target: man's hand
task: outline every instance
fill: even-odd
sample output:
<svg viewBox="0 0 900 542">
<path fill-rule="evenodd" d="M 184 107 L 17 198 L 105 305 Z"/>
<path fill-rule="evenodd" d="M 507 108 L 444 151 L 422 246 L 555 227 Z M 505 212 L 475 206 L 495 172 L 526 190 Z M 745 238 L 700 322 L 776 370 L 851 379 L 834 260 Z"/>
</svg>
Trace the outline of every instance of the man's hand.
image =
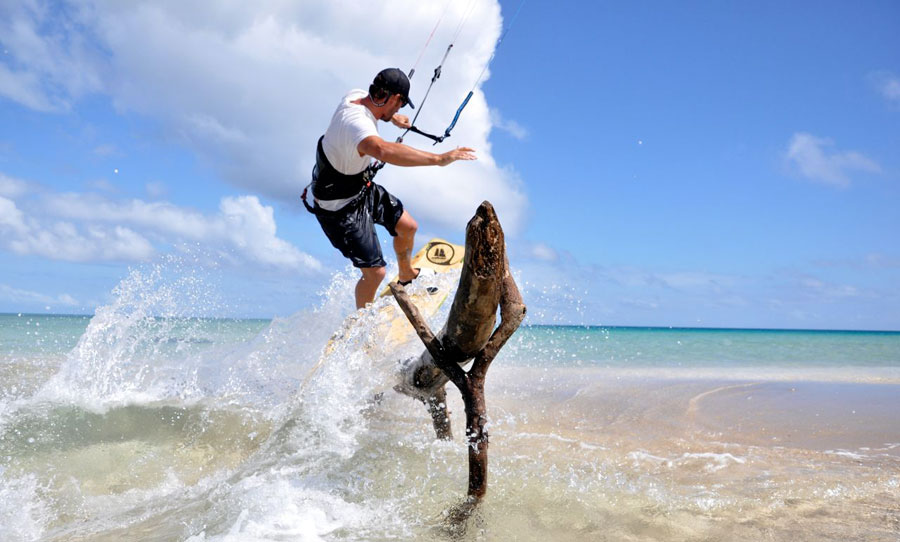
<svg viewBox="0 0 900 542">
<path fill-rule="evenodd" d="M 457 147 L 457 148 L 439 155 L 439 160 L 438 165 L 445 166 L 458 160 L 476 160 L 475 151 L 474 149 L 466 147 Z"/>
<path fill-rule="evenodd" d="M 391 119 L 392 124 L 402 129 L 406 129 L 412 127 L 407 116 L 399 114 L 395 114 Z"/>
</svg>

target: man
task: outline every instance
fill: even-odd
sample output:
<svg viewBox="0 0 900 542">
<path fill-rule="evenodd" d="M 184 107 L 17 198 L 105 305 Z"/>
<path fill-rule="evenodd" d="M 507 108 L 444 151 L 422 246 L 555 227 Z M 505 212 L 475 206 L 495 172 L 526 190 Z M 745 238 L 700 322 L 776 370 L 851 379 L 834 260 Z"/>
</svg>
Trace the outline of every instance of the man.
<svg viewBox="0 0 900 542">
<path fill-rule="evenodd" d="M 438 155 L 401 144 L 386 141 L 378 135 L 377 120 L 389 121 L 403 130 L 410 127 L 409 119 L 397 112 L 405 105 L 415 108 L 409 98 L 409 79 L 400 69 L 388 68 L 378 74 L 367 91 L 351 90 L 339 104 L 325 133 L 319 140 L 312 183 L 313 207 L 307 203 L 304 190 L 304 203 L 316 217 L 329 241 L 363 273 L 355 288 L 356 307 L 361 308 L 373 301 L 385 274 L 385 263 L 374 226 L 378 224 L 384 227 L 393 238 L 393 246 L 397 256 L 400 282 L 407 284 L 418 276 L 419 270 L 411 267 L 411 259 L 417 223 L 403 207 L 402 202 L 371 180 L 373 159 L 398 166 L 447 165 L 458 160 L 475 160 L 474 149 L 461 147 Z"/>
</svg>

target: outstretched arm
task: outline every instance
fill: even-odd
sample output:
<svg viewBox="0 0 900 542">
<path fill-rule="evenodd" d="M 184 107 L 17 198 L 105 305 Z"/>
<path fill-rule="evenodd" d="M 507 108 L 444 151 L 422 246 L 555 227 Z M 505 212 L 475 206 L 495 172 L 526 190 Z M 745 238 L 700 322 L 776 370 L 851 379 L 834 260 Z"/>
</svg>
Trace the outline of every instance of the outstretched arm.
<svg viewBox="0 0 900 542">
<path fill-rule="evenodd" d="M 467 147 L 461 147 L 439 154 L 432 153 L 414 148 L 400 143 L 388 142 L 377 136 L 369 136 L 361 141 L 357 148 L 361 155 L 370 155 L 377 160 L 399 166 L 425 166 L 432 165 L 445 166 L 458 160 L 475 160 L 475 150 Z"/>
</svg>

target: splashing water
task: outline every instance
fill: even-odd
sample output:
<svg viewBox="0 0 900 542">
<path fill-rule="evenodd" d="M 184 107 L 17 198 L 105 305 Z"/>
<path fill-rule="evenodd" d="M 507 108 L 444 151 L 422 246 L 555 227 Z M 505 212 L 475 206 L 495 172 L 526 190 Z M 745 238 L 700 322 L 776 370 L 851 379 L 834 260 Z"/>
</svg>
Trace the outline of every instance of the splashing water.
<svg viewBox="0 0 900 542">
<path fill-rule="evenodd" d="M 173 539 L 212 540 L 253 539 L 292 534 L 313 537 L 346 529 L 366 531 L 378 522 L 396 522 L 394 505 L 335 489 L 363 483 L 356 464 L 361 453 L 368 459 L 388 453 L 396 441 L 378 442 L 385 435 L 368 429 L 377 391 L 391 388 L 399 356 L 413 355 L 413 341 L 389 349 L 370 331 L 383 325 L 391 298 L 382 298 L 341 324 L 349 305 L 356 272 L 349 268 L 333 277 L 318 308 L 275 320 L 260 330 L 242 330 L 229 342 L 215 336 L 216 321 L 189 317 L 209 307 L 215 297 L 202 277 L 179 262 L 171 261 L 133 271 L 115 288 L 113 302 L 98 309 L 80 339 L 56 371 L 32 396 L 4 403 L 5 418 L 0 426 L 4 507 L 0 511 L 7 541 L 49 538 L 133 533 L 149 528 Z M 337 328 L 341 338 L 312 377 L 310 371 L 323 355 L 323 347 Z M 454 287 L 459 275 L 430 278 L 444 288 Z"/>
<path fill-rule="evenodd" d="M 417 338 L 387 346 L 377 331 L 390 317 L 391 298 L 381 298 L 365 310 L 353 312 L 352 291 L 358 272 L 350 267 L 334 275 L 316 308 L 267 322 L 192 318 L 219 306 L 212 280 L 178 260 L 132 271 L 116 288 L 112 302 L 98 309 L 74 347 L 59 362 L 11 357 L 0 376 L 0 400 L 0 541 L 161 540 L 200 542 L 280 540 L 688 540 L 847 539 L 890 540 L 900 524 L 900 452 L 896 384 L 835 383 L 823 384 L 646 377 L 565 362 L 610 342 L 610 331 L 545 329 L 513 339 L 488 376 L 491 453 L 489 494 L 480 511 L 461 532 L 445 528 L 446 511 L 463 497 L 467 472 L 461 405 L 455 391 L 449 391 L 456 441 L 435 442 L 429 418 L 419 403 L 391 392 L 399 361 L 422 352 Z M 455 290 L 458 274 L 448 274 L 412 284 Z M 446 320 L 449 302 L 429 322 L 435 330 Z M 631 347 L 620 345 L 622 358 L 635 358 Z"/>
</svg>

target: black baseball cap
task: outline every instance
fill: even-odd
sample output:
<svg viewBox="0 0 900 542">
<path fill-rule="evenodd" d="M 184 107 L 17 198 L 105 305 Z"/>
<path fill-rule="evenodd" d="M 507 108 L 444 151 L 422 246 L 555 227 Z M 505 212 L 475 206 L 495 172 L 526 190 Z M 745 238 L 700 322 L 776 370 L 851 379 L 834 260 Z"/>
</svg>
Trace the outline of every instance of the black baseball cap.
<svg viewBox="0 0 900 542">
<path fill-rule="evenodd" d="M 409 93 L 410 83 L 408 78 L 404 72 L 396 68 L 387 68 L 378 73 L 373 81 L 373 85 L 383 89 L 393 94 L 399 94 L 404 98 L 405 104 L 414 109 L 415 107 L 409 97 Z"/>
</svg>

